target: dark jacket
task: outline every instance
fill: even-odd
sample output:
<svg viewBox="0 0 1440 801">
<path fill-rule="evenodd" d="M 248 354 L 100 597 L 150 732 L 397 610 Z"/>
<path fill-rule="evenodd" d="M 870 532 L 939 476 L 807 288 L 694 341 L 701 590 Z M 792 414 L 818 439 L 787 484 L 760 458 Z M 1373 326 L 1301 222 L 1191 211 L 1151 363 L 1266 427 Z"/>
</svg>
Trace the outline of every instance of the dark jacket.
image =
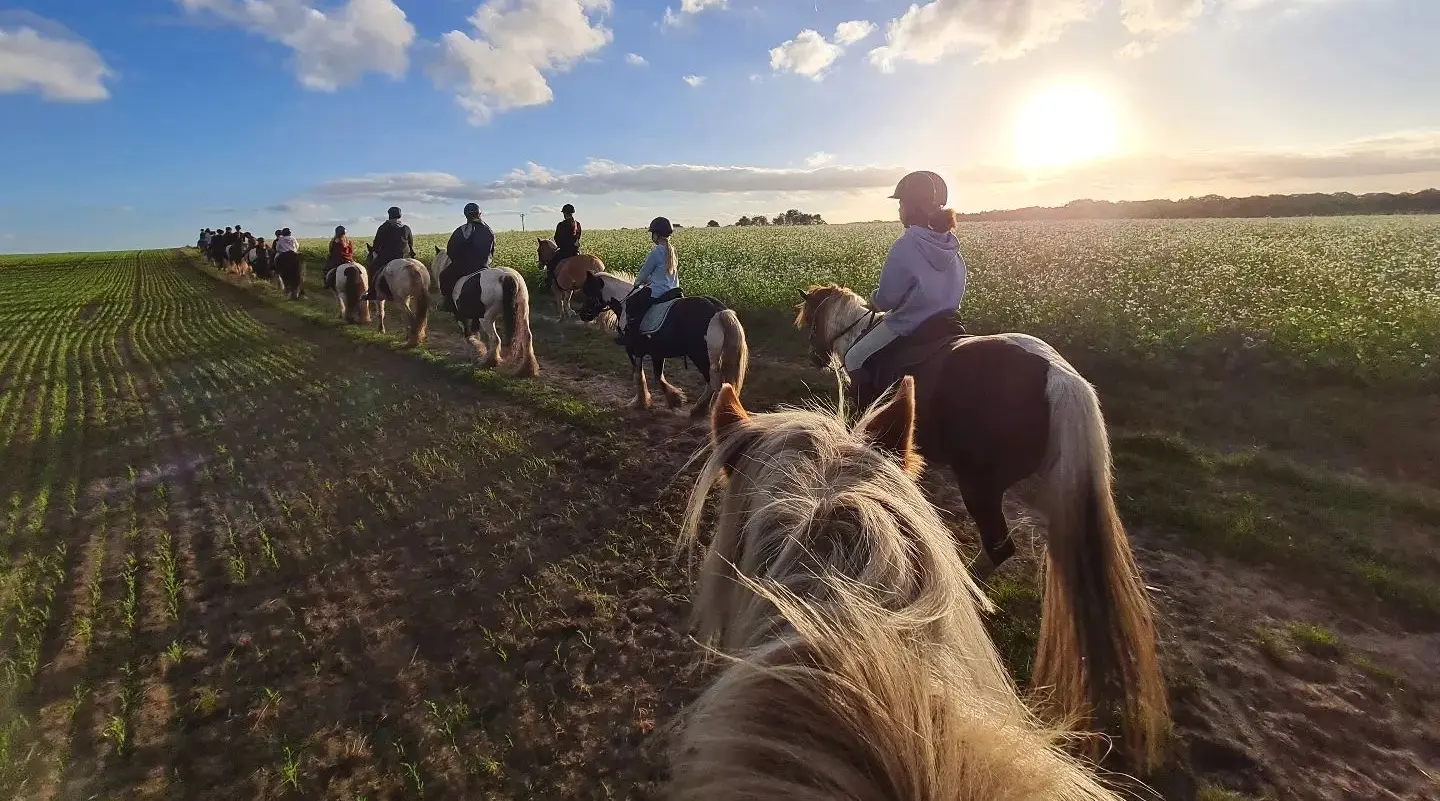
<svg viewBox="0 0 1440 801">
<path fill-rule="evenodd" d="M 574 255 L 579 252 L 579 245 L 582 229 L 579 221 L 572 218 L 568 221 L 563 220 L 556 226 L 554 239 L 559 251 Z"/>
<path fill-rule="evenodd" d="M 396 259 L 413 258 L 415 254 L 412 233 L 410 227 L 397 220 L 386 220 L 377 230 L 373 243 L 376 254 L 376 263 L 383 266 Z"/>
<path fill-rule="evenodd" d="M 447 243 L 446 253 L 461 275 L 466 275 L 491 266 L 495 250 L 495 235 L 488 225 L 482 220 L 475 223 L 466 223 L 455 230 Z"/>
</svg>

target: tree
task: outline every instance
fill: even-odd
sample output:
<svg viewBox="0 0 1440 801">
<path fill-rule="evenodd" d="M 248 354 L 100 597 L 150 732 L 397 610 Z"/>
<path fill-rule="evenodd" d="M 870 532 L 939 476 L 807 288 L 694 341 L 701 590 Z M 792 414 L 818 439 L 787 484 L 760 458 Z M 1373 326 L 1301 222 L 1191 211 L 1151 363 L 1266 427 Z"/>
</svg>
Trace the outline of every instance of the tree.
<svg viewBox="0 0 1440 801">
<path fill-rule="evenodd" d="M 741 216 L 735 224 L 736 226 L 747 227 L 752 225 L 751 217 L 746 216 Z"/>
<path fill-rule="evenodd" d="M 707 222 L 707 227 L 713 228 L 720 227 L 720 224 L 715 220 L 713 219 Z"/>
<path fill-rule="evenodd" d="M 1225 197 L 1214 194 L 1177 200 L 1159 199 L 1137 201 L 1075 200 L 1059 207 L 1032 207 L 958 215 L 962 220 L 1148 219 L 1284 217 L 1368 214 L 1407 214 L 1440 212 L 1440 190 L 1428 189 L 1412 193 L 1369 193 L 1360 195 L 1344 192 L 1329 194 L 1318 193 L 1240 197 Z"/>
</svg>

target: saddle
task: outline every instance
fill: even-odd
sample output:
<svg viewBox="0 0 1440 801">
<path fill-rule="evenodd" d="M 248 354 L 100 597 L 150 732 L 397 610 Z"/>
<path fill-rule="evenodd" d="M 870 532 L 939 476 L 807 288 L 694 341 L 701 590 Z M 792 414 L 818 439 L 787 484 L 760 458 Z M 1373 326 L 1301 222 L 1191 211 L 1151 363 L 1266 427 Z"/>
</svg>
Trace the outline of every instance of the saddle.
<svg viewBox="0 0 1440 801">
<path fill-rule="evenodd" d="M 889 344 L 867 360 L 865 372 L 870 374 L 869 386 L 856 386 L 857 404 L 862 408 L 907 375 L 914 375 L 937 354 L 950 350 L 960 339 L 970 336 L 957 316 L 953 314 L 940 314 L 928 319 L 913 332 Z"/>
</svg>

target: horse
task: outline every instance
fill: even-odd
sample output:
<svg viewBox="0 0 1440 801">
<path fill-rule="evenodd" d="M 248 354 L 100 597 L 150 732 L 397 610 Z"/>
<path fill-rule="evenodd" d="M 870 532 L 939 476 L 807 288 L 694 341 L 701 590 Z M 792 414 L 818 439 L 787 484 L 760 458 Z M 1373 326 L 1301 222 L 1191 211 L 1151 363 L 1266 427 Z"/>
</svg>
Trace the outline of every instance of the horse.
<svg viewBox="0 0 1440 801">
<path fill-rule="evenodd" d="M 605 265 L 601 259 L 591 254 L 578 254 L 561 260 L 556 266 L 550 281 L 552 295 L 556 303 L 557 319 L 562 322 L 573 313 L 571 303 L 574 292 L 581 289 L 587 273 L 601 273 L 605 271 Z M 552 239 L 537 238 L 537 263 L 542 274 L 546 273 L 548 264 L 559 248 Z"/>
<path fill-rule="evenodd" d="M 385 305 L 387 300 L 396 301 L 402 310 L 407 326 L 407 347 L 415 347 L 422 343 L 426 337 L 428 327 L 430 275 L 425 265 L 417 259 L 394 259 L 380 270 L 376 282 L 375 304 L 378 320 L 378 331 L 385 333 Z"/>
<path fill-rule="evenodd" d="M 1034 676 L 1037 685 L 1053 693 L 1058 714 L 1086 726 L 1096 715 L 1117 718 L 1127 755 L 1146 769 L 1154 765 L 1170 721 L 1165 685 L 1157 655 L 1152 607 L 1113 499 L 1111 454 L 1106 426 L 1094 388 L 1045 341 L 1021 333 L 1002 333 L 947 341 L 913 370 L 918 393 L 916 435 L 919 450 L 931 464 L 948 465 L 981 536 L 983 549 L 970 566 L 977 578 L 986 578 L 1015 551 L 1002 505 L 1005 493 L 1024 479 L 1039 479 L 1032 503 L 1046 518 L 1048 533 L 1046 580 Z M 830 366 L 882 318 L 851 291 L 833 284 L 802 291 L 795 325 L 808 334 L 812 359 L 817 366 Z"/>
<path fill-rule="evenodd" d="M 362 300 L 362 296 L 369 288 L 368 276 L 364 267 L 352 261 L 335 267 L 334 291 L 338 303 L 339 315 L 345 322 L 353 324 L 368 324 L 370 320 L 369 305 Z"/>
<path fill-rule="evenodd" d="M 241 236 L 224 249 L 224 266 L 227 272 L 236 275 L 243 275 L 249 272 L 249 265 L 245 258 L 248 251 L 247 241 Z"/>
<path fill-rule="evenodd" d="M 530 310 L 528 288 L 522 276 L 512 268 L 496 266 L 482 269 L 459 278 L 452 289 L 451 296 L 455 318 L 461 333 L 484 357 L 480 366 L 483 370 L 493 368 L 505 361 L 504 348 L 519 354 L 510 370 L 510 374 L 522 377 L 533 377 L 539 374 L 530 324 Z M 431 268 L 438 273 L 450 264 L 448 256 L 442 252 L 437 255 Z M 483 347 L 473 339 L 477 331 L 486 339 Z"/>
<path fill-rule="evenodd" d="M 729 658 L 729 664 L 681 715 L 669 751 L 671 798 L 687 801 L 734 798 L 761 799 L 916 801 L 970 799 L 1119 801 L 1089 767 L 1060 747 L 1065 736 L 1042 725 L 1021 700 L 980 618 L 994 608 L 966 569 L 944 524 L 915 481 L 923 463 L 914 449 L 915 398 L 913 380 L 906 378 L 891 398 L 877 404 L 852 428 L 840 414 L 805 408 L 751 415 L 731 385 L 722 385 L 711 415 L 711 440 L 691 461 L 702 461 L 680 535 L 681 550 L 700 551 L 691 620 L 703 640 Z M 707 497 L 718 494 L 715 530 L 702 551 L 700 529 Z"/>
<path fill-rule="evenodd" d="M 407 347 L 416 347 L 426 338 L 430 298 L 431 275 L 423 262 L 412 258 L 396 259 L 379 268 L 375 267 L 375 251 L 372 245 L 367 244 L 366 268 L 376 288 L 374 304 L 380 333 L 386 332 L 385 321 L 386 302 L 392 300 L 400 304 L 407 323 Z"/>
<path fill-rule="evenodd" d="M 663 318 L 657 329 L 639 338 L 641 350 L 627 348 L 636 394 L 629 405 L 635 409 L 650 409 L 651 397 L 643 370 L 643 360 L 648 355 L 651 359 L 653 372 L 670 408 L 677 408 L 685 402 L 685 394 L 665 380 L 664 359 L 684 357 L 691 361 L 707 383 L 707 388 L 689 413 L 698 418 L 708 410 L 722 384 L 729 383 L 739 392 L 747 374 L 749 354 L 745 333 L 735 313 L 715 298 L 694 295 L 654 306 L 645 319 Z M 578 314 L 582 321 L 589 322 L 605 312 L 614 313 L 618 319 L 624 319 L 624 302 L 634 289 L 633 279 L 621 273 L 587 273 L 581 289 L 586 302 Z"/>
<path fill-rule="evenodd" d="M 303 298 L 303 267 L 299 252 L 295 251 L 274 252 L 274 264 L 276 272 L 279 277 L 287 298 L 294 300 Z"/>
</svg>

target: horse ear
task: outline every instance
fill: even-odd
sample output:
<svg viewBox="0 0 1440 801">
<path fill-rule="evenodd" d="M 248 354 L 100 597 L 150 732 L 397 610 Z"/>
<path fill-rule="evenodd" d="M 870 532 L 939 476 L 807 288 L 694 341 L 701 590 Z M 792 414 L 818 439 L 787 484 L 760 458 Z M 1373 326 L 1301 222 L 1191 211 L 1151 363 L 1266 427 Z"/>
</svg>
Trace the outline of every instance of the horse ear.
<svg viewBox="0 0 1440 801">
<path fill-rule="evenodd" d="M 434 249 L 437 255 L 444 251 L 437 245 L 433 245 Z"/>
<path fill-rule="evenodd" d="M 743 407 L 736 391 L 731 383 L 724 383 L 717 394 L 711 415 L 711 430 L 712 440 L 716 442 L 749 420 L 749 414 Z"/>
<path fill-rule="evenodd" d="M 923 461 L 916 449 L 914 434 L 916 409 L 913 377 L 907 375 L 902 379 L 896 392 L 883 406 L 873 407 L 856 426 L 856 431 L 878 449 L 899 457 L 902 469 L 908 474 L 918 478 L 923 471 Z"/>
<path fill-rule="evenodd" d="M 800 297 L 802 301 L 808 301 L 809 297 L 805 291 L 797 288 L 796 290 Z"/>
</svg>

